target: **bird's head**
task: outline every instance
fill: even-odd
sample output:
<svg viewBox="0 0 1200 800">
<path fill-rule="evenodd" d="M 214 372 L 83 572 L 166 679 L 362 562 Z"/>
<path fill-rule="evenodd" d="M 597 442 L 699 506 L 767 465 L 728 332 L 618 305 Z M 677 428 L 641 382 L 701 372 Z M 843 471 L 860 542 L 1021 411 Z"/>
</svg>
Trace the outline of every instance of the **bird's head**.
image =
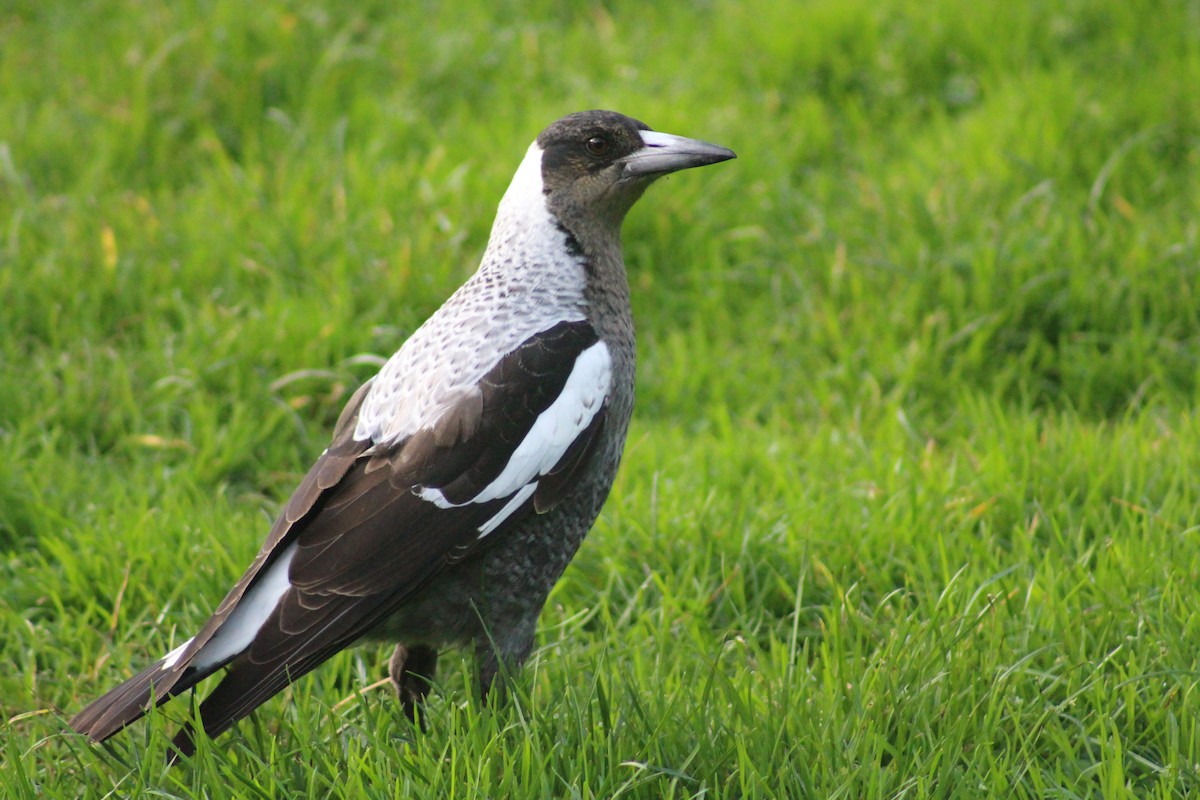
<svg viewBox="0 0 1200 800">
<path fill-rule="evenodd" d="M 556 121 L 542 132 L 531 147 L 522 168 L 525 181 L 539 184 L 548 211 L 582 243 L 617 236 L 626 213 L 653 181 L 672 172 L 720 162 L 737 157 L 732 150 L 706 142 L 654 131 L 640 121 L 612 111 L 594 110 L 571 114 Z"/>
</svg>

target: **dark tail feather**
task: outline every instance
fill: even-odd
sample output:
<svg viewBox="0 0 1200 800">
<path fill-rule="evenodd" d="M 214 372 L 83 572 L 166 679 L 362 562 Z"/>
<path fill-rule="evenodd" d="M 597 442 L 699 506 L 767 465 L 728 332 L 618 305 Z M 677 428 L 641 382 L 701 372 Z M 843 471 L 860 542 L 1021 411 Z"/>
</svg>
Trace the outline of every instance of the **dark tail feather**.
<svg viewBox="0 0 1200 800">
<path fill-rule="evenodd" d="M 216 737 L 294 681 L 311 671 L 358 638 L 389 613 L 395 604 L 376 600 L 368 610 L 362 610 L 364 598 L 344 597 L 321 610 L 319 618 L 307 620 L 310 626 L 303 636 L 278 629 L 280 615 L 286 607 L 282 603 L 260 629 L 249 649 L 230 662 L 223 678 L 200 705 L 200 721 L 206 737 Z M 195 728 L 189 724 L 180 731 L 172 743 L 177 754 L 170 757 L 172 763 L 180 756 L 191 756 L 195 751 Z M 339 625 L 352 610 L 360 615 L 346 628 Z M 289 592 L 284 602 L 297 596 Z"/>
<path fill-rule="evenodd" d="M 144 715 L 153 707 L 160 705 L 172 697 L 191 688 L 210 674 L 213 670 L 201 671 L 191 668 L 162 669 L 164 660 L 160 659 L 91 703 L 70 720 L 69 725 L 77 732 L 88 735 L 91 739 L 98 742 L 108 738 Z"/>
<path fill-rule="evenodd" d="M 223 678 L 200 705 L 200 719 L 205 735 L 210 738 L 218 736 L 295 680 L 318 666 L 330 656 L 331 652 L 322 652 L 303 659 L 298 664 L 289 666 L 280 663 L 260 664 L 245 660 L 234 661 Z M 173 763 L 181 756 L 192 756 L 195 751 L 195 727 L 190 722 L 178 732 L 172 743 L 173 752 L 168 757 L 168 763 Z"/>
</svg>

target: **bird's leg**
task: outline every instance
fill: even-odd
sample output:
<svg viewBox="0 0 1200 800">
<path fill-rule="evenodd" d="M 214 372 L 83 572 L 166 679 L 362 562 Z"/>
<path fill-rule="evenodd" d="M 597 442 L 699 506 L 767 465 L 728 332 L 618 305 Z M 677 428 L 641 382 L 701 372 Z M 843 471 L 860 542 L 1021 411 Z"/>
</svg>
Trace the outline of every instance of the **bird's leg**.
<svg viewBox="0 0 1200 800">
<path fill-rule="evenodd" d="M 512 679 L 532 651 L 534 642 L 531 630 L 526 637 L 522 637 L 512 648 L 501 650 L 494 641 L 477 644 L 476 652 L 479 669 L 480 695 L 485 702 L 491 697 L 497 700 L 504 698 L 507 682 Z"/>
<path fill-rule="evenodd" d="M 431 688 L 435 673 L 438 655 L 436 649 L 423 645 L 415 645 L 410 647 L 398 643 L 389 662 L 389 676 L 395 688 L 406 715 L 411 720 L 417 720 L 417 708 L 423 703 Z"/>
</svg>

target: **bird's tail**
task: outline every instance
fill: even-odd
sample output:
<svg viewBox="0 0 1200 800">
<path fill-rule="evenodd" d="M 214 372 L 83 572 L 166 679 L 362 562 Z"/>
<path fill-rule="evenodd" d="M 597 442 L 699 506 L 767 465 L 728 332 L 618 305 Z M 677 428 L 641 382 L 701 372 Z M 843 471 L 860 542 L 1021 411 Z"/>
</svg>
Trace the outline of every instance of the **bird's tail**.
<svg viewBox="0 0 1200 800">
<path fill-rule="evenodd" d="M 179 668 L 183 665 L 168 664 L 169 656 L 155 662 L 91 703 L 72 718 L 68 725 L 77 732 L 85 734 L 95 741 L 103 741 L 146 714 L 150 709 L 191 688 L 210 674 L 214 670 L 198 670 L 193 667 Z"/>
<path fill-rule="evenodd" d="M 69 727 L 97 742 L 103 741 L 173 697 L 187 691 L 226 664 L 218 664 L 203 671 L 190 666 L 180 670 L 170 668 L 168 656 L 155 662 L 87 706 L 70 720 Z M 200 705 L 200 718 L 205 735 L 216 737 L 294 680 L 319 665 L 329 654 L 324 653 L 319 656 L 302 659 L 296 665 L 256 664 L 244 659 L 234 661 L 221 681 Z M 191 756 L 195 750 L 195 726 L 189 722 L 175 736 L 168 762 L 173 763 L 181 756 Z"/>
<path fill-rule="evenodd" d="M 227 730 L 289 684 L 316 667 L 328 657 L 328 652 L 319 656 L 301 659 L 298 663 L 290 665 L 276 664 L 258 664 L 244 658 L 233 662 L 219 683 L 200 704 L 200 721 L 206 737 L 213 738 Z M 172 746 L 174 751 L 169 757 L 171 764 L 180 756 L 191 756 L 195 750 L 195 726 L 189 722 L 175 736 Z"/>
<path fill-rule="evenodd" d="M 343 597 L 307 611 L 311 617 L 323 612 L 315 622 L 311 620 L 303 635 L 281 628 L 281 617 L 287 610 L 281 603 L 259 627 L 250 645 L 238 653 L 222 652 L 219 657 L 202 658 L 206 647 L 212 643 L 215 627 L 202 629 L 200 634 L 89 705 L 70 721 L 71 727 L 97 741 L 104 740 L 166 700 L 189 689 L 221 668 L 228 668 L 220 682 L 200 705 L 200 723 L 207 737 L 217 736 L 300 676 L 305 674 L 351 643 L 388 614 L 395 605 L 388 596 L 373 603 L 368 611 L 362 611 L 363 597 Z M 187 724 L 175 739 L 171 761 L 194 752 L 194 727 Z M 348 628 L 339 625 L 350 610 L 361 614 Z M 294 592 L 287 592 L 284 598 L 301 605 Z"/>
</svg>

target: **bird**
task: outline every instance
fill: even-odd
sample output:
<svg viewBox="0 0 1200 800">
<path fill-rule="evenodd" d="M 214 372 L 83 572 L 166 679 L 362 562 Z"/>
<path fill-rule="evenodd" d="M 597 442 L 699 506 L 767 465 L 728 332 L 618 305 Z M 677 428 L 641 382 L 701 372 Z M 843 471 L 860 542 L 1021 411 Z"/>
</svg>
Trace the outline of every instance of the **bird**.
<svg viewBox="0 0 1200 800">
<path fill-rule="evenodd" d="M 434 680 L 439 650 L 472 648 L 478 664 L 478 691 L 486 698 L 497 676 L 519 668 L 532 651 L 537 619 L 550 592 L 594 524 L 615 480 L 634 404 L 635 336 L 621 237 L 623 218 L 649 185 L 666 174 L 736 158 L 729 148 L 658 131 L 615 111 L 593 110 L 568 114 L 543 130 L 529 147 L 502 199 L 479 267 L 351 397 L 336 423 L 331 440 L 282 508 L 257 556 L 195 635 L 79 711 L 68 724 L 94 741 L 103 741 L 164 702 L 224 669 L 221 679 L 199 706 L 199 724 L 205 736 L 216 737 L 300 677 L 363 637 L 397 643 L 387 669 L 405 714 L 416 721 Z M 190 721 L 175 736 L 168 760 L 195 753 L 197 732 Z"/>
</svg>

